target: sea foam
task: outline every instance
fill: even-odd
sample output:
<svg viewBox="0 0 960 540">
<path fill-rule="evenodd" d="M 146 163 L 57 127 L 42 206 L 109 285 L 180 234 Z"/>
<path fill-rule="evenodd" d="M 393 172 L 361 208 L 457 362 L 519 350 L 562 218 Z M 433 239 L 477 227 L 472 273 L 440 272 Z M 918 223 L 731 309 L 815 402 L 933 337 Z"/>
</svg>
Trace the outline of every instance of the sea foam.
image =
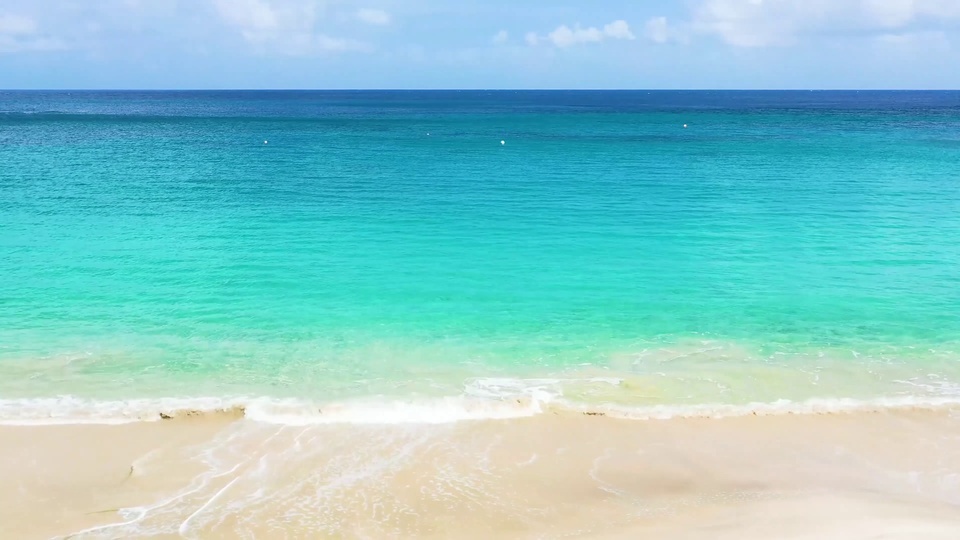
<svg viewBox="0 0 960 540">
<path fill-rule="evenodd" d="M 682 418 L 723 418 L 753 416 L 844 414 L 915 410 L 930 411 L 960 409 L 960 397 L 885 397 L 873 399 L 820 398 L 801 401 L 782 400 L 741 404 L 664 404 L 645 406 L 629 406 L 617 404 L 588 404 L 575 402 L 544 392 L 535 396 L 500 398 L 480 398 L 467 395 L 416 399 L 361 399 L 336 403 L 320 403 L 302 399 L 250 398 L 171 398 L 98 401 L 69 396 L 56 398 L 0 400 L 0 425 L 20 425 L 121 424 L 203 417 L 247 420 L 262 423 L 299 426 L 327 424 L 381 425 L 400 424 L 446 424 L 466 421 L 501 420 L 531 417 L 547 413 L 589 415 L 635 420 L 666 420 Z"/>
</svg>

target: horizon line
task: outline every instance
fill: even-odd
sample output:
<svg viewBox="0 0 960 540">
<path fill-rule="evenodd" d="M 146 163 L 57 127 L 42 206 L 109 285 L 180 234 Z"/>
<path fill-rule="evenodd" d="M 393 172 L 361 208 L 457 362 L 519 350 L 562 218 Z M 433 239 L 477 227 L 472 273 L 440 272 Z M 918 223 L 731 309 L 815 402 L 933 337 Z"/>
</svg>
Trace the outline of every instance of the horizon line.
<svg viewBox="0 0 960 540">
<path fill-rule="evenodd" d="M 0 88 L 0 92 L 218 92 L 358 92 L 532 92 L 958 92 L 960 88 L 389 88 L 385 87 L 355 88 L 119 88 L 92 88 Z"/>
</svg>

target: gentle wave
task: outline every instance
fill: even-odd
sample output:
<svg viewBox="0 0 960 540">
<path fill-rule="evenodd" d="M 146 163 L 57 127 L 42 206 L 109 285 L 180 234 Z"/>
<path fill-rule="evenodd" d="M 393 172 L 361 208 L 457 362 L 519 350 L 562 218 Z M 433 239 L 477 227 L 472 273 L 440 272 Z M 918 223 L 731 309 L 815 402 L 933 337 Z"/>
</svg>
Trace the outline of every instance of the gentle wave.
<svg viewBox="0 0 960 540">
<path fill-rule="evenodd" d="M 543 402 L 535 399 L 487 400 L 462 397 L 451 397 L 414 401 L 358 401 L 346 403 L 324 404 L 295 399 L 251 398 L 175 398 L 101 401 L 66 396 L 55 398 L 0 400 L 0 425 L 122 424 L 192 418 L 244 418 L 258 422 L 289 425 L 331 424 L 335 423 L 356 424 L 438 424 L 469 420 L 502 419 L 532 416 L 543 412 Z"/>
<path fill-rule="evenodd" d="M 52 398 L 10 399 L 0 400 L 0 425 L 25 425 L 120 424 L 190 417 L 228 416 L 240 418 L 246 416 L 246 408 L 251 402 L 243 399 L 197 398 L 174 398 L 111 400 L 93 400 L 70 396 Z"/>
<path fill-rule="evenodd" d="M 552 412 L 637 420 L 663 420 L 687 418 L 722 418 L 752 416 L 813 415 L 909 411 L 934 411 L 960 408 L 960 397 L 894 397 L 863 400 L 839 398 L 798 401 L 782 400 L 765 403 L 730 404 L 658 405 L 653 406 L 587 405 L 545 395 L 536 397 L 521 397 L 497 400 L 460 396 L 415 400 L 367 400 L 324 405 L 304 400 L 264 398 L 177 398 L 101 401 L 70 397 L 0 400 L 0 425 L 55 425 L 92 424 L 107 425 L 195 418 L 247 419 L 256 422 L 283 425 L 351 424 L 360 425 L 416 424 L 445 424 L 466 421 L 516 419 Z"/>
<path fill-rule="evenodd" d="M 609 416 L 617 418 L 637 420 L 665 420 L 687 418 L 719 419 L 724 418 L 754 416 L 817 415 L 893 412 L 914 410 L 919 411 L 934 411 L 960 408 L 960 397 L 889 397 L 864 400 L 841 398 L 820 398 L 801 401 L 783 400 L 738 404 L 663 405 L 636 407 L 614 406 L 585 407 L 581 406 L 575 407 L 585 414 Z"/>
<path fill-rule="evenodd" d="M 128 122 L 132 123 L 158 121 L 168 122 L 189 121 L 222 121 L 239 120 L 254 121 L 267 120 L 271 121 L 280 120 L 293 123 L 342 122 L 338 116 L 328 116 L 308 117 L 276 115 L 266 116 L 262 112 L 254 111 L 242 113 L 203 114 L 196 112 L 157 111 L 138 111 L 108 112 L 75 110 L 25 111 L 0 111 L 0 120 L 8 121 L 43 122 L 48 120 L 85 122 L 94 121 Z"/>
<path fill-rule="evenodd" d="M 25 116 L 48 115 L 53 115 L 72 114 L 66 111 L 56 110 L 0 110 L 0 116 Z"/>
</svg>

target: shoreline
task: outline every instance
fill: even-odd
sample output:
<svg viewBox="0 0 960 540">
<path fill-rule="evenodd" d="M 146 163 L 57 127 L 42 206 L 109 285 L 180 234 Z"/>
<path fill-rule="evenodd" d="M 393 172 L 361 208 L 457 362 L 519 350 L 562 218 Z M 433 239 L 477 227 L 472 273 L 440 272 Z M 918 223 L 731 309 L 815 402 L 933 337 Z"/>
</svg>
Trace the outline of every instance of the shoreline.
<svg viewBox="0 0 960 540">
<path fill-rule="evenodd" d="M 849 415 L 924 412 L 934 413 L 960 409 L 960 397 L 941 395 L 903 395 L 860 399 L 848 398 L 811 398 L 797 401 L 785 399 L 767 402 L 721 403 L 673 403 L 627 404 L 612 402 L 584 403 L 537 391 L 527 393 L 494 397 L 474 397 L 466 395 L 404 399 L 397 398 L 359 399 L 336 402 L 323 402 L 297 398 L 197 397 L 118 400 L 99 400 L 65 396 L 50 398 L 0 399 L 0 426 L 35 426 L 118 425 L 160 422 L 186 419 L 245 420 L 281 426 L 446 424 L 527 418 L 548 415 L 582 415 L 640 421 L 663 421 L 687 419 L 721 419 L 757 416 Z"/>
<path fill-rule="evenodd" d="M 139 536 L 225 538 L 248 532 L 258 537 L 310 534 L 315 537 L 481 537 L 528 538 L 569 534 L 582 538 L 622 538 L 650 535 L 661 538 L 872 538 L 881 533 L 890 538 L 953 538 L 960 525 L 960 408 L 937 411 L 904 411 L 823 415 L 750 416 L 720 419 L 695 418 L 641 421 L 572 413 L 446 424 L 281 426 L 228 417 L 182 417 L 165 421 L 110 425 L 0 426 L 0 471 L 7 481 L 0 488 L 0 536 L 20 538 L 99 538 Z"/>
</svg>

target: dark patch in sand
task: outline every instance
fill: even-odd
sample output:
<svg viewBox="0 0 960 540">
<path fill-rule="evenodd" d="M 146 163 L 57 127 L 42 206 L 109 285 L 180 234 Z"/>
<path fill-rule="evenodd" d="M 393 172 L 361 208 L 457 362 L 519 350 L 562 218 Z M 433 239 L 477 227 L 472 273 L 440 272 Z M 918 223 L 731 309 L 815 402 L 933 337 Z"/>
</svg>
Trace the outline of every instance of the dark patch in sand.
<svg viewBox="0 0 960 540">
<path fill-rule="evenodd" d="M 211 410 L 207 410 L 189 409 L 165 412 L 159 412 L 159 417 L 163 420 L 169 420 L 187 418 L 199 418 L 224 416 L 236 419 L 241 418 L 245 416 L 245 407 L 241 406 Z"/>
</svg>

